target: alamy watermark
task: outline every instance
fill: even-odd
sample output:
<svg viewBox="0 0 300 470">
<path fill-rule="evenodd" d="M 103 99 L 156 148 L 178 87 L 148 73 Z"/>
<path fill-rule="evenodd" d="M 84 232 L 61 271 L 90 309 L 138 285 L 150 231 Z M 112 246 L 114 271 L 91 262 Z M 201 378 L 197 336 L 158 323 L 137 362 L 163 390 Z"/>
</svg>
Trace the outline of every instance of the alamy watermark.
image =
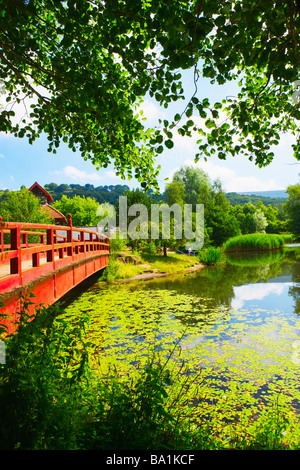
<svg viewBox="0 0 300 470">
<path fill-rule="evenodd" d="M 204 204 L 186 204 L 182 205 L 175 203 L 171 206 L 167 204 L 151 204 L 150 214 L 145 204 L 134 204 L 128 207 L 126 196 L 119 196 L 118 220 L 119 222 L 117 228 L 117 215 L 115 207 L 108 203 L 100 205 L 97 210 L 97 216 L 101 217 L 98 227 L 102 232 L 112 238 L 126 239 L 130 238 L 134 240 L 140 239 L 147 240 L 170 239 L 171 236 L 178 240 L 186 240 L 186 249 L 198 250 L 202 248 L 204 243 Z"/>
<path fill-rule="evenodd" d="M 0 364 L 5 364 L 6 362 L 6 347 L 4 342 L 0 340 Z"/>
<path fill-rule="evenodd" d="M 295 90 L 292 95 L 292 98 L 295 104 L 299 104 L 300 100 L 300 80 L 295 80 L 297 81 L 293 82 L 293 89 Z"/>
</svg>

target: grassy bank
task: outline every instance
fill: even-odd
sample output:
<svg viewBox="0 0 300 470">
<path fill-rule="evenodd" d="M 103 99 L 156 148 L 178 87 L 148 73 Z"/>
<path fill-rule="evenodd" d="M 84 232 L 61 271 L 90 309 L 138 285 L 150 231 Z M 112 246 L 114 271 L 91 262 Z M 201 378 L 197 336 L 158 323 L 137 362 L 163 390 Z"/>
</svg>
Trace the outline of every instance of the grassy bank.
<svg viewBox="0 0 300 470">
<path fill-rule="evenodd" d="M 131 263 L 130 261 L 125 263 L 117 259 L 117 254 L 110 257 L 109 265 L 105 270 L 102 276 L 101 280 L 108 282 L 112 282 L 116 280 L 129 279 L 137 275 L 145 273 L 168 273 L 170 274 L 179 273 L 190 267 L 194 266 L 197 258 L 191 256 L 172 253 L 167 256 L 163 256 L 162 254 L 143 254 L 145 253 L 136 255 L 139 260 L 136 264 Z"/>
<path fill-rule="evenodd" d="M 274 250 L 282 248 L 285 244 L 283 236 L 272 234 L 268 234 L 256 233 L 254 234 L 250 234 L 237 236 L 230 239 L 223 245 L 222 249 L 225 253 L 236 252 L 248 252 L 263 251 Z"/>
</svg>

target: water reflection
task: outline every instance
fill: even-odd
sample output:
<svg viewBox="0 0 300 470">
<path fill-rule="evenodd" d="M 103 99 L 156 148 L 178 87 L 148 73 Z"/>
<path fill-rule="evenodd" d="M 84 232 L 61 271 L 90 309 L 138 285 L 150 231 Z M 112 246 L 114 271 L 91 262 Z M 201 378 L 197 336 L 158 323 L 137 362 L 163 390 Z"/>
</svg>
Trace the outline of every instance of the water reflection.
<svg viewBox="0 0 300 470">
<path fill-rule="evenodd" d="M 274 253 L 230 256 L 226 257 L 226 263 L 204 269 L 196 273 L 185 276 L 181 275 L 151 280 L 138 288 L 149 290 L 162 289 L 173 290 L 181 294 L 187 294 L 195 297 L 211 299 L 210 304 L 212 308 L 229 308 L 236 310 L 243 308 L 250 308 L 254 306 L 266 310 L 279 310 L 288 315 L 300 315 L 300 247 L 294 247 L 287 250 Z"/>
<path fill-rule="evenodd" d="M 287 283 L 265 283 L 267 284 L 260 283 L 240 286 L 234 287 L 234 297 L 231 303 L 232 308 L 236 310 L 248 306 L 246 305 L 255 301 L 260 301 L 260 305 L 264 301 L 270 303 L 270 299 L 273 297 L 276 301 L 276 305 L 278 308 L 278 296 L 285 296 L 289 294 L 289 287 L 293 285 L 290 281 Z"/>
</svg>

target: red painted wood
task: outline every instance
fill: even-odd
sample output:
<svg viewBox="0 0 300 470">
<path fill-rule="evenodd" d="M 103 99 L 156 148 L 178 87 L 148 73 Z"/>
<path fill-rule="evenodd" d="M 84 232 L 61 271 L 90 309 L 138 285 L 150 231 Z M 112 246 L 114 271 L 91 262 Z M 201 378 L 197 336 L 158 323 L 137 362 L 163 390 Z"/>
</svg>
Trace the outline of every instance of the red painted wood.
<svg viewBox="0 0 300 470">
<path fill-rule="evenodd" d="M 107 266 L 110 251 L 109 240 L 106 236 L 94 231 L 80 228 L 73 228 L 71 218 L 69 218 L 69 226 L 60 226 L 54 225 L 2 222 L 0 216 L 0 300 L 5 306 L 0 308 L 1 313 L 7 313 L 9 317 L 8 324 L 13 324 L 19 305 L 20 294 L 25 293 L 28 289 L 36 295 L 33 299 L 35 304 L 41 304 L 50 305 L 55 302 L 67 292 L 91 275 Z M 33 235 L 38 236 L 40 243 L 31 243 L 29 238 Z M 4 234 L 9 234 L 10 244 L 4 244 Z M 5 268 L 6 275 L 2 275 Z"/>
</svg>

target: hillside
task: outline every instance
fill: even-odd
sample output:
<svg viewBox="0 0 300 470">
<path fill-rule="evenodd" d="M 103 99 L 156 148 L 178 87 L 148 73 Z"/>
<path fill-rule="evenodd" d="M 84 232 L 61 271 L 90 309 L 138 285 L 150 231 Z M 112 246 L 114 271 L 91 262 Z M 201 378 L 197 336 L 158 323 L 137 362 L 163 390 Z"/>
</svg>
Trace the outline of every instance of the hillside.
<svg viewBox="0 0 300 470">
<path fill-rule="evenodd" d="M 240 204 L 242 205 L 247 203 L 251 203 L 255 205 L 260 201 L 266 206 L 270 205 L 274 206 L 278 206 L 286 202 L 288 195 L 285 190 L 279 190 L 275 191 L 263 191 L 239 193 L 235 192 L 226 193 L 226 197 L 233 206 Z"/>
<path fill-rule="evenodd" d="M 251 196 L 252 195 L 261 197 L 278 198 L 287 198 L 288 196 L 288 192 L 287 194 L 286 190 L 274 190 L 270 191 L 266 191 L 246 192 L 239 192 L 238 194 Z"/>
</svg>

